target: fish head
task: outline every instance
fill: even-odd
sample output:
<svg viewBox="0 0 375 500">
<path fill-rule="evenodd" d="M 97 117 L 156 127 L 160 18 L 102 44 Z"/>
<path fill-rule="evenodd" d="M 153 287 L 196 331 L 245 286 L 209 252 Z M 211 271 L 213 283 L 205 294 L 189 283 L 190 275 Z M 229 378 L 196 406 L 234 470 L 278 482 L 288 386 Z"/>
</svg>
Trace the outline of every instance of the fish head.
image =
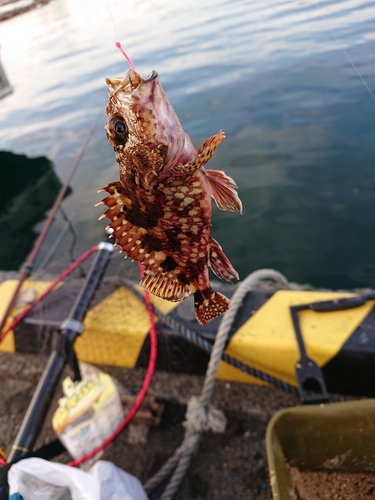
<svg viewBox="0 0 375 500">
<path fill-rule="evenodd" d="M 135 184 L 148 188 L 161 178 L 165 178 L 175 165 L 184 164 L 192 159 L 196 151 L 189 138 L 185 132 L 161 85 L 156 71 L 152 71 L 148 79 L 144 79 L 131 68 L 123 79 L 113 78 L 106 78 L 109 93 L 106 111 L 108 116 L 105 126 L 106 134 L 116 153 L 116 158 L 120 168 L 120 177 L 123 181 L 131 179 Z"/>
</svg>

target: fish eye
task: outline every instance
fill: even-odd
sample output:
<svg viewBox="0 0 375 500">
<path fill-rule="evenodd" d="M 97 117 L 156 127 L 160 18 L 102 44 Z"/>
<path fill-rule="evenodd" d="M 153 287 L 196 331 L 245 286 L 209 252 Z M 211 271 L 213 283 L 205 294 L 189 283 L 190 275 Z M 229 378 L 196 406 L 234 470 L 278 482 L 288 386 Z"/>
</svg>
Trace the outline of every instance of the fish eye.
<svg viewBox="0 0 375 500">
<path fill-rule="evenodd" d="M 119 120 L 115 123 L 114 127 L 114 131 L 115 130 L 117 134 L 121 135 L 125 133 L 126 132 L 126 128 L 124 122 L 123 122 Z"/>
<path fill-rule="evenodd" d="M 127 139 L 128 135 L 128 128 L 125 121 L 121 115 L 115 115 L 108 119 L 107 123 L 108 129 L 112 137 L 117 144 L 124 144 Z"/>
</svg>

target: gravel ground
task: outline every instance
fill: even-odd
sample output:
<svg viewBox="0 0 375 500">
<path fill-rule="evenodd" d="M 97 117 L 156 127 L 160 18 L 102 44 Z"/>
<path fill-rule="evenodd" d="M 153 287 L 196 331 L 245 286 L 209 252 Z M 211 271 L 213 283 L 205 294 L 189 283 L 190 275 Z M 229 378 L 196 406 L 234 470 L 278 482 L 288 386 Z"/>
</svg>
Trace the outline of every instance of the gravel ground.
<svg viewBox="0 0 375 500">
<path fill-rule="evenodd" d="M 226 433 L 220 435 L 209 432 L 204 435 L 197 454 L 193 458 L 187 474 L 174 500 L 194 500 L 203 499 L 222 500 L 232 498 L 239 500 L 245 499 L 264 500 L 271 498 L 269 490 L 264 439 L 267 423 L 271 416 L 281 408 L 298 404 L 296 398 L 276 388 L 217 381 L 213 397 L 213 404 L 224 411 L 228 420 Z M 184 432 L 183 423 L 187 401 L 194 395 L 199 395 L 203 380 L 201 376 L 156 372 L 149 393 L 165 403 L 160 426 L 150 428 L 146 444 L 129 444 L 129 429 L 125 431 L 105 453 L 102 458 L 110 461 L 145 482 L 160 468 L 182 442 Z M 33 391 L 47 359 L 34 355 L 0 353 L 0 378 L 2 401 L 0 408 L 0 446 L 8 453 L 15 437 Z M 143 369 L 130 370 L 112 367 L 101 367 L 119 381 L 128 393 L 137 394 L 145 374 Z M 36 446 L 49 442 L 55 437 L 51 427 L 51 417 L 61 393 L 60 385 L 57 390 Z M 160 495 L 160 490 L 150 495 L 150 500 L 156 500 Z M 70 459 L 66 453 L 58 458 L 63 462 Z"/>
</svg>

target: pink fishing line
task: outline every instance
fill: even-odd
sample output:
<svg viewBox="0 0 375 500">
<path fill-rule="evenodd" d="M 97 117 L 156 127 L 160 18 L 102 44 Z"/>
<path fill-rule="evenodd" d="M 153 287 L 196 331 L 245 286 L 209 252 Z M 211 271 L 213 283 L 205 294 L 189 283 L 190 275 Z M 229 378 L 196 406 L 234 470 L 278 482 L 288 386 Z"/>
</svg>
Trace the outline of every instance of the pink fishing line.
<svg viewBox="0 0 375 500">
<path fill-rule="evenodd" d="M 132 61 L 123 48 L 120 42 L 116 41 L 118 42 L 115 42 L 116 47 L 120 50 L 128 62 L 132 70 L 136 72 L 136 71 L 135 67 Z"/>
</svg>

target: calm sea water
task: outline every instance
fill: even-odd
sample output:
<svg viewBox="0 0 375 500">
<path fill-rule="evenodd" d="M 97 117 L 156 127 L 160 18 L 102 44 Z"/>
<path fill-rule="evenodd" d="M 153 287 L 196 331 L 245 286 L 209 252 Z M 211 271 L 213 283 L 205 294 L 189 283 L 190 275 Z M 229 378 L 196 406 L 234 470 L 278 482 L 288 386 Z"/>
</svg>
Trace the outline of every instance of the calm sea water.
<svg viewBox="0 0 375 500">
<path fill-rule="evenodd" d="M 103 115 L 72 183 L 72 191 L 63 204 L 78 234 L 80 247 L 85 248 L 101 239 L 106 221 L 96 221 L 102 210 L 93 206 L 102 197 L 95 192 L 107 183 L 118 179 L 118 168 L 103 129 L 106 95 L 105 76 L 121 76 L 129 69 L 113 43 L 119 38 L 125 44 L 139 72 L 145 77 L 155 68 L 172 104 L 196 146 L 222 128 L 227 136 L 209 164 L 210 168 L 223 169 L 237 181 L 244 208 L 244 215 L 214 211 L 213 233 L 243 278 L 254 269 L 273 266 L 292 280 L 330 287 L 375 286 L 375 102 L 346 57 L 344 49 L 371 90 L 375 94 L 375 1 L 320 1 L 319 8 L 312 1 L 173 0 L 52 0 L 49 5 L 0 24 L 1 59 L 16 91 L 0 102 L 0 149 L 33 157 L 44 156 L 52 161 L 58 178 L 64 181 L 83 141 L 98 112 L 103 109 Z M 61 258 L 72 241 L 63 219 L 59 214 L 46 242 L 41 259 L 63 233 L 53 258 Z M 8 165 L 1 164 L 2 176 Z M 0 262 L 0 268 L 6 267 L 8 262 Z"/>
</svg>

